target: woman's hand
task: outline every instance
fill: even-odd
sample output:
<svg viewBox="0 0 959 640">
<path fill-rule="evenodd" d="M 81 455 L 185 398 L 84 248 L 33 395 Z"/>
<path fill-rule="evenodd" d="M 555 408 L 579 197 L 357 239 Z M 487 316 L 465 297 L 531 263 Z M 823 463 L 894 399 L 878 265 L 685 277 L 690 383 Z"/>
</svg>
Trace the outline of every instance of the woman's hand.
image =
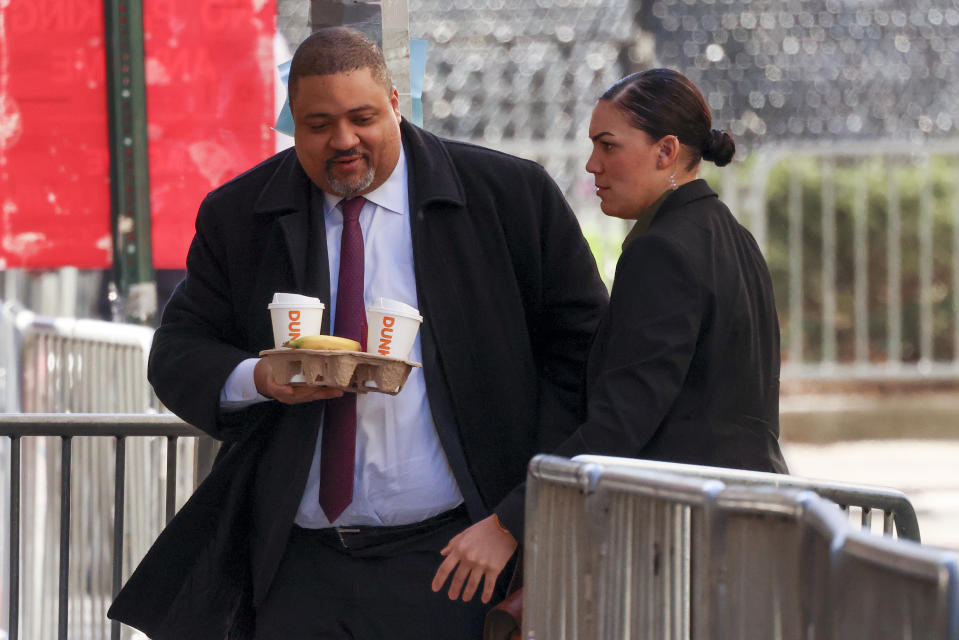
<svg viewBox="0 0 959 640">
<path fill-rule="evenodd" d="M 298 404 L 343 396 L 344 391 L 330 387 L 309 385 L 297 386 L 275 384 L 272 375 L 272 365 L 268 359 L 261 358 L 254 368 L 253 376 L 256 389 L 260 394 L 286 404 Z"/>
<path fill-rule="evenodd" d="M 481 578 L 484 582 L 481 600 L 487 604 L 492 597 L 497 578 L 518 546 L 516 539 L 500 524 L 495 514 L 472 525 L 453 538 L 440 553 L 445 557 L 432 581 L 432 591 L 438 592 L 455 569 L 449 588 L 448 595 L 451 600 L 458 599 L 462 589 L 462 601 L 470 601 L 478 588 Z"/>
</svg>

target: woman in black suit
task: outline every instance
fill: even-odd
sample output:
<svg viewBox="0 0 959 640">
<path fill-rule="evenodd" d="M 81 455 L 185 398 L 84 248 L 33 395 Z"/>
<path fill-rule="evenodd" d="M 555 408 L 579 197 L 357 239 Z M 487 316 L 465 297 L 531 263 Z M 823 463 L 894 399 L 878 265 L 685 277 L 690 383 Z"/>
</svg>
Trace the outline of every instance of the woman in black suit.
<svg viewBox="0 0 959 640">
<path fill-rule="evenodd" d="M 588 418 L 556 452 L 563 455 L 594 453 L 766 471 L 787 472 L 778 443 L 778 402 L 780 359 L 779 330 L 769 270 L 754 239 L 697 173 L 702 159 L 722 166 L 731 162 L 736 148 L 730 133 L 712 129 L 710 112 L 701 94 L 687 78 L 672 70 L 654 69 L 624 77 L 604 93 L 593 111 L 589 134 L 594 148 L 585 169 L 593 175 L 604 214 L 637 221 L 624 243 L 614 279 L 609 309 L 597 332 L 589 358 L 587 374 Z"/>
</svg>

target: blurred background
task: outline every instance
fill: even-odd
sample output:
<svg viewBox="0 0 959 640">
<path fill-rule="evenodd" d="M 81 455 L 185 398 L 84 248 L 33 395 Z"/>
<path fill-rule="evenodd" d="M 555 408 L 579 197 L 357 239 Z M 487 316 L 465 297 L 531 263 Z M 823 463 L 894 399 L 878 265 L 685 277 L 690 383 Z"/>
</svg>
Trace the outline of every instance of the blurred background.
<svg viewBox="0 0 959 640">
<path fill-rule="evenodd" d="M 604 89 L 627 73 L 660 65 L 682 71 L 701 89 L 713 112 L 714 126 L 733 132 L 738 157 L 724 169 L 704 165 L 702 174 L 758 240 L 773 274 L 782 331 L 782 434 L 788 461 L 796 474 L 893 486 L 915 502 L 924 542 L 959 549 L 959 247 L 959 0 L 245 0 L 0 0 L 0 297 L 7 329 L 0 331 L 0 408 L 4 411 L 83 411 L 66 403 L 62 388 L 38 400 L 18 378 L 24 356 L 15 319 L 24 313 L 155 326 L 164 301 L 181 276 L 197 206 L 209 191 L 293 142 L 277 123 L 286 96 L 280 66 L 316 25 L 348 22 L 378 29 L 403 98 L 404 114 L 440 135 L 498 148 L 542 163 L 567 195 L 609 283 L 629 224 L 602 216 L 584 167 L 590 148 L 586 134 L 592 107 Z M 51 354 L 40 354 L 41 371 L 61 366 Z M 70 367 L 93 366 L 72 355 Z"/>
</svg>

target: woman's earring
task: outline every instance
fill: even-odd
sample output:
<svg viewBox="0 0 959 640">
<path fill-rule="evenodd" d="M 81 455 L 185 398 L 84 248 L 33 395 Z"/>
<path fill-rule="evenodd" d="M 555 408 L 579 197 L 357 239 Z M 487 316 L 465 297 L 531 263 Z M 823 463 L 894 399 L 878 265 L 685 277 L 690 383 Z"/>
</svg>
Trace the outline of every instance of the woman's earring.
<svg viewBox="0 0 959 640">
<path fill-rule="evenodd" d="M 669 187 L 674 191 L 678 189 L 678 186 L 675 180 L 675 178 L 676 172 L 674 171 L 672 175 L 669 178 Z"/>
</svg>

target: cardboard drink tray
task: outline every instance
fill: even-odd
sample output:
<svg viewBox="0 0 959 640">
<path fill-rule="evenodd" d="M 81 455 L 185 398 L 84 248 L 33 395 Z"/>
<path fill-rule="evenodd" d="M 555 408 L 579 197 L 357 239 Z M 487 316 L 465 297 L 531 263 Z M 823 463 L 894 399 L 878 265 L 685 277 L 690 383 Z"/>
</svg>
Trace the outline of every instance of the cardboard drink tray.
<svg viewBox="0 0 959 640">
<path fill-rule="evenodd" d="M 259 356 L 271 359 L 273 379 L 278 384 L 309 385 L 328 386 L 355 393 L 378 392 L 393 395 L 399 393 L 413 367 L 421 367 L 421 364 L 358 351 L 293 349 L 289 348 L 276 348 L 262 351 Z M 297 374 L 303 374 L 305 382 L 290 382 Z"/>
</svg>

